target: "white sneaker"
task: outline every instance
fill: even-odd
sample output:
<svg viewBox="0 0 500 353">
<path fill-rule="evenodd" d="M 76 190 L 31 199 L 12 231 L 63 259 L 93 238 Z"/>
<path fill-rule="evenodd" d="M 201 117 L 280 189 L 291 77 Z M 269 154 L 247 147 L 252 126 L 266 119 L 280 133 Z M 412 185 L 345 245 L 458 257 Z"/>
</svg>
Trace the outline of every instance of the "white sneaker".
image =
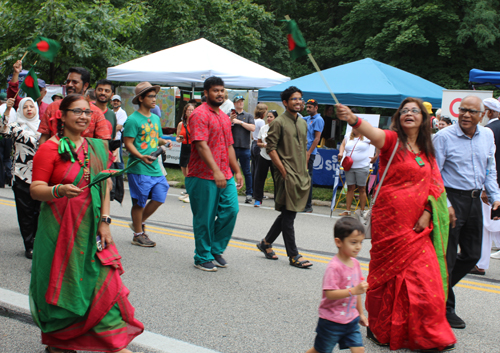
<svg viewBox="0 0 500 353">
<path fill-rule="evenodd" d="M 365 219 L 367 214 L 368 214 L 368 211 L 364 211 L 363 209 L 360 213 L 362 218 Z"/>
<path fill-rule="evenodd" d="M 500 261 L 500 251 L 497 252 L 490 255 L 490 258 L 495 259 L 499 259 Z"/>
<path fill-rule="evenodd" d="M 184 194 L 180 196 L 177 198 L 181 201 L 182 201 L 189 196 L 188 194 Z"/>
<path fill-rule="evenodd" d="M 183 199 L 182 198 L 182 202 L 186 203 L 190 203 L 189 195 L 185 195 L 187 196 Z"/>
</svg>

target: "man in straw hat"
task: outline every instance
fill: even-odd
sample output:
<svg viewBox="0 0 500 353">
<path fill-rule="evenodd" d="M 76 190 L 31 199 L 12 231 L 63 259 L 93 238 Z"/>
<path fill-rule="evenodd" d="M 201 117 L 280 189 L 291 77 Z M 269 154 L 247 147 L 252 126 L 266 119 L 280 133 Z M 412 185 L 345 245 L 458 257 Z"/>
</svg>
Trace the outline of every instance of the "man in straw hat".
<svg viewBox="0 0 500 353">
<path fill-rule="evenodd" d="M 150 239 L 145 230 L 145 222 L 165 201 L 169 187 L 158 160 L 150 155 L 161 145 L 169 144 L 170 142 L 160 138 L 162 132 L 160 118 L 149 111 L 156 106 L 156 96 L 161 86 L 154 86 L 147 82 L 140 82 L 135 89 L 135 96 L 131 103 L 139 105 L 139 109 L 129 116 L 124 126 L 123 135 L 124 143 L 130 154 L 128 164 L 138 159 L 142 161 L 127 171 L 130 192 L 133 204 L 131 212 L 132 221 L 129 225 L 134 232 L 131 244 L 146 247 L 153 247 L 157 244 Z"/>
</svg>

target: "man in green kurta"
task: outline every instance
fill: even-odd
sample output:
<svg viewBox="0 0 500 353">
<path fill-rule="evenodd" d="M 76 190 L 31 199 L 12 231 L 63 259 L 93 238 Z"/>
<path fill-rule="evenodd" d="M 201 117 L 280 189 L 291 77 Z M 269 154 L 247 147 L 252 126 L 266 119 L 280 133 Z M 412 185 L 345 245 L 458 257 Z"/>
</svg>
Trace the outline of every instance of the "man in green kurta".
<svg viewBox="0 0 500 353">
<path fill-rule="evenodd" d="M 297 115 L 301 108 L 302 91 L 296 87 L 292 86 L 281 93 L 281 98 L 286 111 L 275 119 L 270 125 L 266 141 L 267 145 L 266 150 L 276 168 L 274 173 L 275 185 L 275 209 L 281 213 L 277 218 L 266 236 L 257 246 L 265 255 L 267 259 L 277 260 L 278 258 L 272 249 L 272 244 L 282 232 L 290 265 L 301 268 L 309 268 L 313 264 L 304 259 L 298 252 L 295 241 L 294 222 L 297 212 L 301 212 L 305 207 L 307 201 L 311 180 L 307 171 L 307 160 L 306 156 L 307 142 L 307 123 Z"/>
</svg>

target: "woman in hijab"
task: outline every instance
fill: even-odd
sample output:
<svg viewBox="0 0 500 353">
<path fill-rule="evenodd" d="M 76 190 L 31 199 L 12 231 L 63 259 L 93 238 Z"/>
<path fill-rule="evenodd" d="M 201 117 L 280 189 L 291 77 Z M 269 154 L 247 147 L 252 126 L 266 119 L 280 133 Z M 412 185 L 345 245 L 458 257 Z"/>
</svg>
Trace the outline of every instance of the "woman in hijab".
<svg viewBox="0 0 500 353">
<path fill-rule="evenodd" d="M 14 99 L 7 100 L 7 108 L 4 114 L 0 120 L 0 135 L 6 138 L 12 138 L 15 152 L 13 173 L 14 181 L 13 187 L 20 231 L 24 241 L 25 251 L 25 257 L 32 259 L 33 245 L 37 229 L 40 206 L 40 201 L 33 200 L 30 195 L 30 187 L 32 180 L 32 168 L 33 158 L 37 149 L 38 141 L 40 134 L 37 132 L 40 121 L 39 116 L 38 106 L 32 98 L 25 98 L 20 101 L 15 122 L 9 123 L 9 114 L 14 104 Z"/>
</svg>

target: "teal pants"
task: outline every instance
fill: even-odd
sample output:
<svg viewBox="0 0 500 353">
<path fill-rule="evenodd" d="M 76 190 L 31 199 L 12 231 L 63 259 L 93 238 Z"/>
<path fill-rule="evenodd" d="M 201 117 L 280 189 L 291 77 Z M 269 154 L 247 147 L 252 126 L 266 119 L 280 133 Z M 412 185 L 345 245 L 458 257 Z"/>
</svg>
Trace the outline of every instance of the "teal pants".
<svg viewBox="0 0 500 353">
<path fill-rule="evenodd" d="M 239 209 L 237 191 L 234 178 L 227 180 L 226 188 L 222 189 L 218 188 L 213 180 L 209 180 L 193 177 L 189 177 L 185 179 L 186 189 L 189 195 L 191 208 L 193 215 L 193 225 L 195 240 L 195 254 L 194 258 L 195 264 L 201 264 L 215 260 L 213 255 L 221 255 L 225 250 L 231 238 Z"/>
</svg>

